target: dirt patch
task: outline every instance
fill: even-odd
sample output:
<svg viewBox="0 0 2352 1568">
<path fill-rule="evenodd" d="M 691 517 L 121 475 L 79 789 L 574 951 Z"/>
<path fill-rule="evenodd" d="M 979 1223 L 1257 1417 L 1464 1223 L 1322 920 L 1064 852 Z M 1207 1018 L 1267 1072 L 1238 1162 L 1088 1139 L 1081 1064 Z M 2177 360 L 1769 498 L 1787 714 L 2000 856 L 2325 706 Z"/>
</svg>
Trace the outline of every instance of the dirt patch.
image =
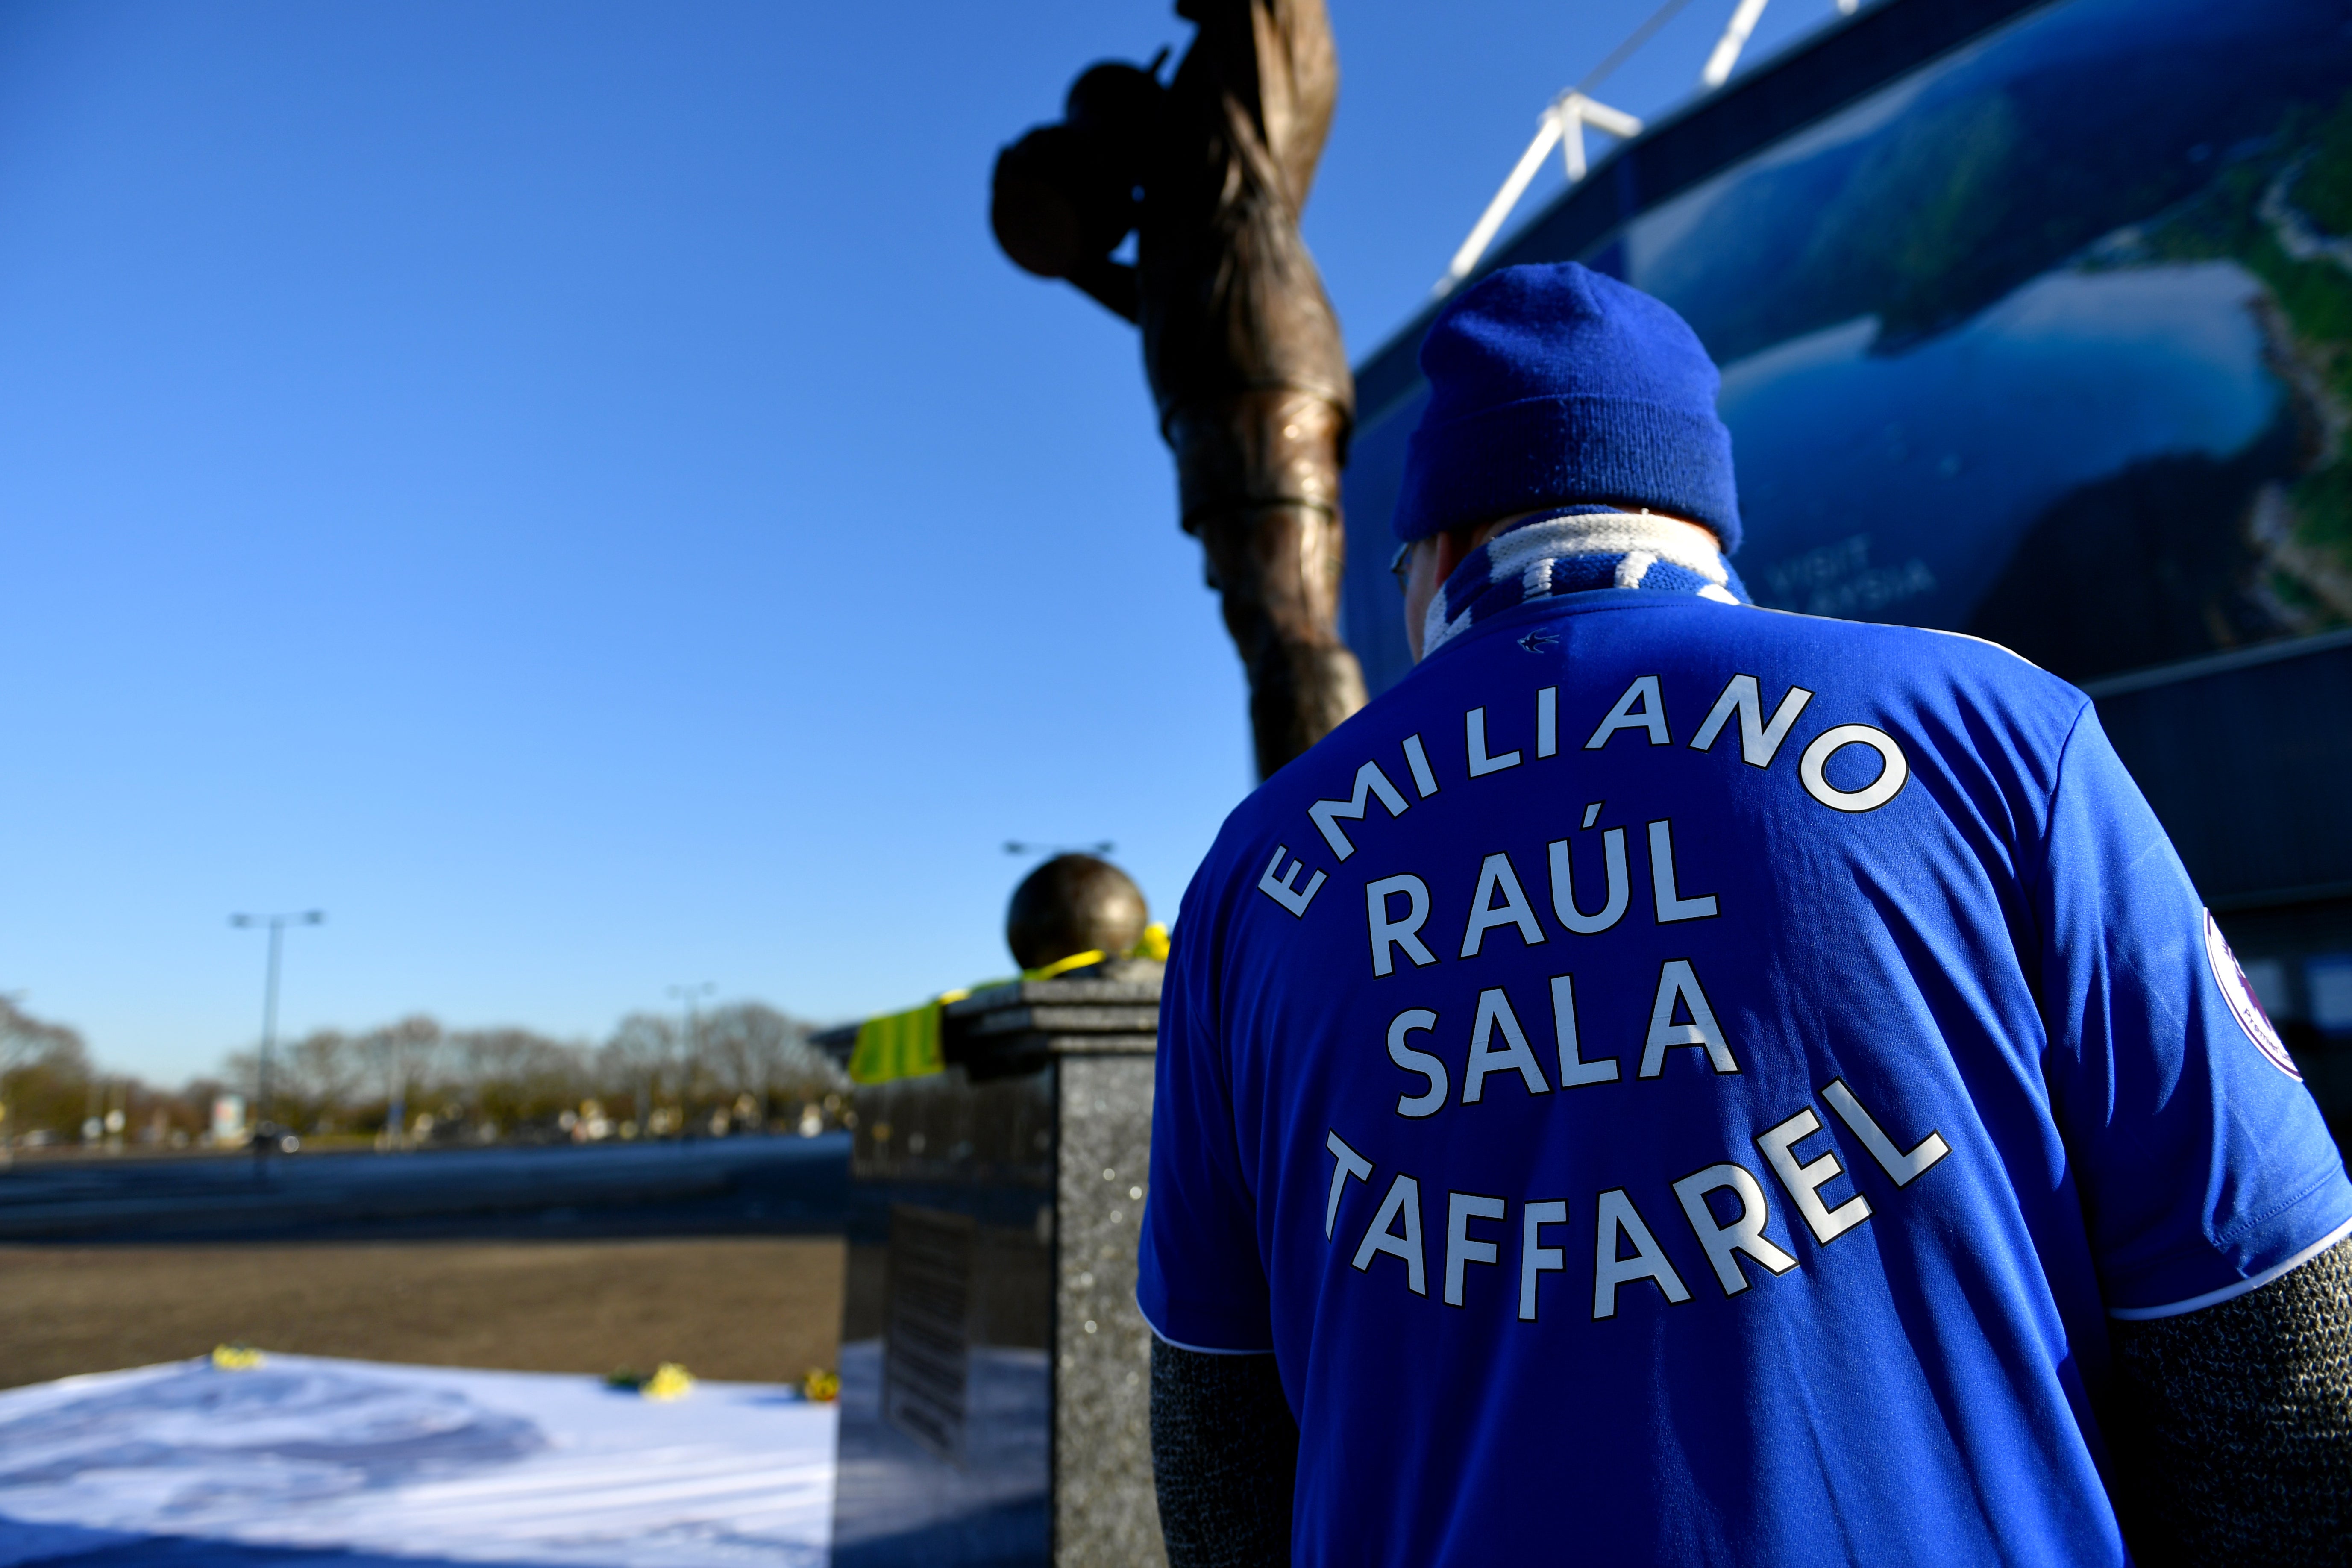
<svg viewBox="0 0 2352 1568">
<path fill-rule="evenodd" d="M 228 1342 L 284 1352 L 406 1363 L 597 1374 L 672 1360 L 709 1379 L 783 1382 L 835 1362 L 841 1312 L 844 1249 L 838 1238 L 763 1237 L 577 1243 L 419 1243 L 72 1247 L 0 1247 L 0 1387 L 190 1357 Z"/>
</svg>

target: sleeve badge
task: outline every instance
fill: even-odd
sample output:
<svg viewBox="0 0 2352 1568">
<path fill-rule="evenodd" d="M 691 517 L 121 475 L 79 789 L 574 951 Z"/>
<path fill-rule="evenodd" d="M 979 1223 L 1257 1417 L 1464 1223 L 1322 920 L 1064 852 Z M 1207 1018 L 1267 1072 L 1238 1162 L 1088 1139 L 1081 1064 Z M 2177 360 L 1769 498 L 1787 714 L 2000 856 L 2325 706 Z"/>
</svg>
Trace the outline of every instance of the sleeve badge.
<svg viewBox="0 0 2352 1568">
<path fill-rule="evenodd" d="M 2242 1030 L 2271 1063 L 2291 1078 L 2302 1082 L 2302 1076 L 2274 1026 L 2271 1022 L 2210 910 L 2204 913 L 2204 946 L 2214 978 L 2230 1008 Z"/>
</svg>

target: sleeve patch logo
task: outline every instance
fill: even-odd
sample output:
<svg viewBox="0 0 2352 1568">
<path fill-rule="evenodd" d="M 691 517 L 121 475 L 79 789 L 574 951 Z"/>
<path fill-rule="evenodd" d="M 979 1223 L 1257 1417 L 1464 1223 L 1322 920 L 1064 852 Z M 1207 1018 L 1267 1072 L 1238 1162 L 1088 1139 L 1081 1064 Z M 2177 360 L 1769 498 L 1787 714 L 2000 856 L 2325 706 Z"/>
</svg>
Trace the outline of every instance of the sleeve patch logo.
<svg viewBox="0 0 2352 1568">
<path fill-rule="evenodd" d="M 2302 1075 L 2267 1015 L 2210 911 L 2204 915 L 2204 939 L 2207 954 L 2216 983 L 2241 1027 L 2271 1063 L 2291 1078 L 2302 1082 Z"/>
</svg>

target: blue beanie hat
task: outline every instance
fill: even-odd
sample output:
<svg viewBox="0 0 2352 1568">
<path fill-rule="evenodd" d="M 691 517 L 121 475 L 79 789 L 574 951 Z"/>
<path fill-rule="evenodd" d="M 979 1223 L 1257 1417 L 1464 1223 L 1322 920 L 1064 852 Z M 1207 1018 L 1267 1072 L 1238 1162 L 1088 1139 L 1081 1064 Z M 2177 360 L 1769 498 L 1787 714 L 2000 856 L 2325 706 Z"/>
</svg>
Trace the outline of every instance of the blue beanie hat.
<svg viewBox="0 0 2352 1568">
<path fill-rule="evenodd" d="M 1410 441 L 1393 531 L 1405 542 L 1520 511 L 1581 502 L 1645 508 L 1706 525 L 1729 555 L 1741 540 L 1729 433 L 1716 414 L 1718 373 L 1694 332 L 1668 306 L 1629 286 L 1572 262 L 1500 268 L 1461 295 L 1432 325 L 1419 353 L 1432 399 Z"/>
</svg>

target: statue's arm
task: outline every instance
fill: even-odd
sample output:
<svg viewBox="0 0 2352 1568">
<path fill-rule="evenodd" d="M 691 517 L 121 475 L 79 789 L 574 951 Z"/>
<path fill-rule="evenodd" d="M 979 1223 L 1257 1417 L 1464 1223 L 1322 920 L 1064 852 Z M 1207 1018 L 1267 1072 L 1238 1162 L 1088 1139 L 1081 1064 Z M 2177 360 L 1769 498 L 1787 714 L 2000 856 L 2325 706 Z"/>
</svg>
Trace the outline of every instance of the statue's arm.
<svg viewBox="0 0 2352 1568">
<path fill-rule="evenodd" d="M 1136 267 L 1105 258 L 1089 260 L 1071 268 L 1066 279 L 1108 309 L 1134 325 L 1140 323 L 1140 301 L 1138 272 Z"/>
<path fill-rule="evenodd" d="M 2352 1545 L 2352 1239 L 2347 1239 L 2271 1283 L 2227 1302 L 2172 1318 L 2115 1324 L 2115 1406 L 2110 1423 L 2118 1490 L 2136 1553 L 2149 1563 L 2340 1563 Z"/>
<path fill-rule="evenodd" d="M 1298 1433 L 1271 1355 L 1219 1355 L 1179 1349 L 1155 1338 L 1151 1347 L 1151 1436 L 1156 1494 L 1170 1568 L 1276 1568 L 1288 1563 Z"/>
</svg>

